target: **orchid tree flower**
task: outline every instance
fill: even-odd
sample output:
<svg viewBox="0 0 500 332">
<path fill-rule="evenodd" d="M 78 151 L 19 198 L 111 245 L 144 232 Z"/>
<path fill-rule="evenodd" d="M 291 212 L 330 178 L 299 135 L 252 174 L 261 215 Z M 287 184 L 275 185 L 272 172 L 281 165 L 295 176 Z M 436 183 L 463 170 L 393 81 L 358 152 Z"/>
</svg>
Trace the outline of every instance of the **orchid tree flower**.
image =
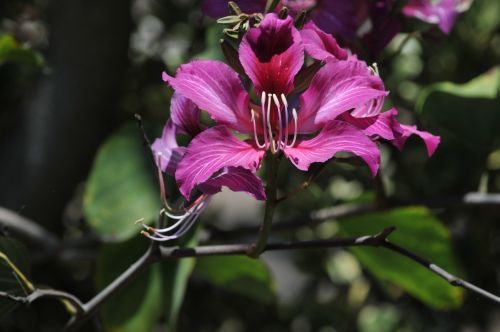
<svg viewBox="0 0 500 332">
<path fill-rule="evenodd" d="M 261 181 L 255 174 L 244 168 L 227 166 L 221 169 L 204 182 L 199 184 L 200 195 L 186 208 L 182 210 L 174 211 L 166 201 L 162 213 L 175 222 L 164 228 L 154 228 L 143 224 L 144 229 L 143 234 L 156 241 L 167 241 L 177 239 L 186 233 L 196 222 L 199 216 L 208 205 L 212 196 L 219 192 L 224 185 L 234 191 L 242 191 L 248 193 L 257 200 L 265 200 L 266 196 Z M 162 136 L 154 141 L 151 148 L 159 169 L 166 174 L 173 176 L 186 151 L 186 147 L 179 146 L 177 142 L 177 135 L 182 134 L 192 138 L 207 128 L 200 122 L 200 110 L 193 102 L 176 92 L 171 99 L 171 117 L 167 122 L 162 132 Z M 165 199 L 162 177 L 160 173 L 160 183 L 163 199 Z"/>
<path fill-rule="evenodd" d="M 384 104 L 385 94 L 357 107 L 352 112 L 342 114 L 341 118 L 345 121 L 365 131 L 366 134 L 372 137 L 380 137 L 390 141 L 399 149 L 402 149 L 407 139 L 412 135 L 417 135 L 424 141 L 429 157 L 433 154 L 440 142 L 440 138 L 425 131 L 420 131 L 414 126 L 400 124 L 396 118 L 398 111 L 394 108 L 382 113 L 381 111 Z M 346 51 L 339 47 L 335 39 L 330 35 L 323 32 L 311 22 L 305 25 L 301 32 L 302 37 L 306 52 L 313 58 L 317 60 L 328 61 L 346 61 L 364 64 L 359 66 L 365 70 L 364 75 L 378 75 L 377 72 L 366 70 L 367 66 L 361 61 L 354 55 L 348 55 Z M 384 86 L 382 80 L 377 80 L 377 88 L 384 91 Z"/>
<path fill-rule="evenodd" d="M 163 77 L 173 88 L 211 116 L 216 123 L 214 127 L 205 130 L 195 137 L 188 146 L 182 159 L 177 166 L 175 176 L 181 192 L 189 200 L 192 191 L 225 167 L 241 167 L 252 172 L 258 171 L 265 152 L 273 154 L 281 153 L 302 171 L 307 171 L 312 163 L 322 163 L 328 161 L 338 152 L 349 152 L 363 159 L 373 174 L 377 173 L 380 157 L 378 145 L 371 139 L 372 134 L 383 136 L 380 131 L 386 131 L 390 124 L 379 123 L 386 120 L 395 121 L 392 117 L 381 116 L 373 123 L 360 125 L 344 120 L 345 113 L 353 110 L 351 118 L 369 116 L 379 106 L 365 107 L 387 94 L 379 77 L 372 74 L 363 62 L 345 59 L 345 51 L 339 50 L 341 59 L 330 60 L 315 74 L 309 86 L 303 93 L 294 94 L 294 79 L 304 62 L 304 43 L 300 32 L 296 29 L 290 16 L 281 19 L 275 14 L 267 14 L 257 28 L 251 28 L 244 36 L 239 49 L 239 61 L 253 84 L 253 91 L 247 91 L 236 72 L 221 61 L 199 60 L 180 66 L 174 78 L 164 73 Z M 251 94 L 258 96 L 253 101 Z M 324 42 L 333 42 L 329 38 Z"/>
<path fill-rule="evenodd" d="M 402 10 L 404 15 L 417 18 L 420 20 L 433 24 L 437 24 L 443 33 L 449 34 L 459 13 L 465 11 L 470 7 L 472 0 L 410 0 Z"/>
<path fill-rule="evenodd" d="M 356 31 L 361 22 L 359 12 L 357 9 L 364 0 L 281 0 L 276 8 L 278 11 L 284 6 L 288 8 L 291 15 L 294 16 L 303 11 L 309 11 L 309 17 L 323 30 L 328 33 L 336 34 L 347 40 L 353 40 L 356 35 Z M 207 15 L 216 18 L 222 17 L 228 15 L 228 1 L 224 0 L 204 0 L 202 4 L 202 10 Z M 266 0 L 236 0 L 235 3 L 240 7 L 243 12 L 248 13 L 263 12 L 266 6 Z"/>
</svg>

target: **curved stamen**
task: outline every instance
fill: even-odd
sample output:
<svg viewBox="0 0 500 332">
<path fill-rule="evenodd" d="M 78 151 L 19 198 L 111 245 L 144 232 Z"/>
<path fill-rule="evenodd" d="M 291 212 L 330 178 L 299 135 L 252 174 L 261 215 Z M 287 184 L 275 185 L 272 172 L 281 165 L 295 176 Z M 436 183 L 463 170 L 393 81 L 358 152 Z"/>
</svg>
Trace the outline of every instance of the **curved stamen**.
<svg viewBox="0 0 500 332">
<path fill-rule="evenodd" d="M 282 143 L 282 147 L 284 148 L 287 146 L 288 140 L 289 131 L 288 116 L 288 104 L 286 98 L 284 94 L 281 94 L 281 99 L 284 106 L 285 116 L 285 134 L 284 139 Z"/>
<path fill-rule="evenodd" d="M 255 113 L 253 109 L 251 109 L 251 120 L 253 124 L 254 138 L 256 144 L 259 148 L 263 148 L 266 146 L 265 141 L 262 145 L 259 141 L 257 133 L 256 122 L 255 117 Z"/>
<path fill-rule="evenodd" d="M 282 129 L 281 110 L 281 106 L 278 99 L 276 94 L 273 94 L 273 100 L 277 109 L 278 117 L 278 128 L 279 130 L 277 140 L 277 152 L 280 149 L 282 140 Z"/>
<path fill-rule="evenodd" d="M 290 145 L 285 146 L 288 148 L 289 148 L 293 147 L 296 141 L 297 136 L 298 132 L 298 128 L 297 123 L 298 125 L 297 114 L 295 107 L 292 111 L 292 113 L 294 120 L 294 125 L 295 123 L 294 130 L 294 134 L 293 139 Z"/>
<path fill-rule="evenodd" d="M 274 154 L 276 151 L 275 141 L 272 132 L 272 128 L 270 119 L 271 103 L 272 94 L 268 94 L 267 105 L 267 125 L 270 143 L 271 143 L 271 150 Z"/>
<path fill-rule="evenodd" d="M 268 143 L 268 138 L 266 130 L 266 120 L 265 109 L 266 97 L 266 93 L 263 91 L 261 95 L 261 111 L 262 123 L 262 127 L 265 145 L 269 144 Z"/>
<path fill-rule="evenodd" d="M 143 224 L 141 225 L 146 229 L 140 233 L 153 240 L 158 241 L 167 241 L 176 239 L 182 236 L 194 225 L 202 211 L 203 211 L 208 204 L 209 200 L 209 196 L 202 196 L 202 199 L 200 200 L 186 213 L 185 218 L 175 223 L 175 225 L 162 229 L 157 229 Z M 176 228 L 178 228 L 174 233 L 169 235 L 164 233 L 174 230 Z M 178 229 L 179 224 L 180 226 Z"/>
</svg>

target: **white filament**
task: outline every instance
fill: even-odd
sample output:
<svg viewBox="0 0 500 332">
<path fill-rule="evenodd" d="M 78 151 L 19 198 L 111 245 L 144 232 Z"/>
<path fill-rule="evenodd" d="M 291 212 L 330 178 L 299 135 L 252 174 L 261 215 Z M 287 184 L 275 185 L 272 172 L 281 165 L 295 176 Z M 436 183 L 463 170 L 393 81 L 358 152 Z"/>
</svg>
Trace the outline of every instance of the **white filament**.
<svg viewBox="0 0 500 332">
<path fill-rule="evenodd" d="M 195 223 L 200 215 L 208 204 L 210 199 L 209 196 L 204 196 L 184 213 L 183 215 L 175 216 L 171 219 L 179 219 L 176 222 L 168 227 L 160 229 L 154 228 L 144 224 L 141 222 L 142 225 L 145 230 L 140 233 L 151 239 L 157 241 L 167 241 L 176 239 L 184 235 Z M 163 209 L 162 212 L 163 214 L 168 215 Z"/>
<path fill-rule="evenodd" d="M 289 138 L 289 124 L 288 103 L 284 93 L 279 96 L 275 94 L 266 94 L 266 92 L 262 92 L 261 97 L 261 108 L 264 143 L 260 143 L 258 136 L 255 112 L 252 108 L 251 113 L 251 119 L 253 126 L 254 139 L 256 144 L 259 148 L 270 147 L 272 152 L 275 153 L 281 149 L 293 147 L 295 145 L 298 133 L 298 127 L 297 129 L 298 119 L 296 109 L 291 110 L 294 121 L 294 135 L 291 144 L 288 144 Z M 273 127 L 271 123 L 271 110 L 274 103 L 277 112 L 278 132 L 273 134 Z M 284 123 L 282 112 L 284 112 Z"/>
</svg>

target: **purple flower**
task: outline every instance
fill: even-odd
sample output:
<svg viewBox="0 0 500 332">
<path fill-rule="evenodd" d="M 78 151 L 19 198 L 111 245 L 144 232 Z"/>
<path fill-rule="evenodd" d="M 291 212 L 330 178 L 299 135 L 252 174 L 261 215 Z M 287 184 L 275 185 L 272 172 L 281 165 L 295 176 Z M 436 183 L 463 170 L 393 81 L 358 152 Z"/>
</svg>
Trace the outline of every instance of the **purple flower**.
<svg viewBox="0 0 500 332">
<path fill-rule="evenodd" d="M 277 153 L 281 151 L 298 169 L 306 171 L 312 163 L 327 161 L 340 151 L 349 152 L 363 159 L 374 174 L 378 171 L 380 157 L 378 146 L 371 138 L 382 137 L 394 139 L 401 134 L 393 130 L 397 121 L 387 113 L 379 113 L 381 107 L 377 101 L 387 95 L 380 78 L 372 73 L 364 63 L 346 55 L 333 41 L 321 37 L 303 42 L 301 34 L 294 26 L 292 18 L 279 19 L 276 14 L 268 14 L 257 28 L 250 29 L 244 37 L 239 50 L 241 64 L 253 84 L 254 93 L 260 98 L 257 102 L 252 101 L 236 72 L 222 62 L 206 60 L 194 61 L 179 68 L 174 78 L 164 73 L 163 78 L 179 93 L 207 112 L 218 124 L 198 134 L 191 142 L 177 168 L 175 175 L 182 194 L 188 199 L 196 186 L 203 188 L 203 184 L 226 167 L 237 167 L 256 172 L 266 151 Z M 316 73 L 307 89 L 300 95 L 294 94 L 294 78 L 304 63 L 304 45 L 310 54 L 315 54 L 313 47 L 318 40 L 329 44 L 330 57 L 325 65 Z M 239 139 L 244 134 L 249 139 Z M 239 132 L 239 137 L 235 136 L 233 131 Z"/>
<path fill-rule="evenodd" d="M 426 22 L 433 24 L 437 24 L 442 31 L 447 34 L 451 31 L 459 12 L 466 10 L 470 5 L 471 1 L 457 0 L 410 0 L 408 4 L 404 7 L 402 11 L 404 15 L 414 17 Z"/>
<path fill-rule="evenodd" d="M 354 40 L 356 31 L 361 22 L 357 14 L 357 8 L 361 0 L 281 0 L 277 7 L 277 11 L 284 6 L 288 8 L 291 15 L 294 16 L 301 11 L 306 10 L 310 10 L 310 17 L 324 32 L 337 34 L 346 40 Z M 228 15 L 228 1 L 222 0 L 204 0 L 202 4 L 202 9 L 205 14 L 216 18 Z M 248 13 L 263 12 L 266 4 L 266 0 L 237 0 L 236 2 L 243 12 Z"/>
<path fill-rule="evenodd" d="M 167 241 L 179 238 L 189 230 L 210 202 L 211 196 L 219 192 L 224 185 L 233 191 L 241 191 L 249 193 L 257 200 L 266 200 L 265 192 L 261 181 L 255 174 L 244 168 L 228 166 L 215 173 L 198 187 L 202 193 L 197 199 L 186 208 L 175 212 L 168 210 L 168 204 L 161 212 L 176 222 L 163 229 L 159 229 L 144 225 L 142 226 L 147 230 L 142 233 L 151 239 L 159 241 Z M 174 175 L 187 149 L 178 145 L 176 136 L 180 133 L 193 138 L 207 128 L 200 122 L 200 111 L 192 101 L 175 92 L 171 101 L 171 117 L 167 122 L 160 137 L 155 140 L 151 147 L 158 166 L 163 173 Z"/>
<path fill-rule="evenodd" d="M 200 121 L 200 110 L 193 102 L 176 92 L 173 96 L 171 102 L 171 117 L 167 122 L 163 130 L 162 136 L 154 141 L 151 148 L 161 170 L 167 174 L 174 175 L 186 152 L 186 148 L 178 146 L 176 136 L 179 132 L 192 138 L 203 132 L 206 128 Z M 220 191 L 222 186 L 226 186 L 235 191 L 243 191 L 248 193 L 258 200 L 265 200 L 265 194 L 260 180 L 256 175 L 245 169 L 240 167 L 225 167 L 204 182 L 200 184 L 200 190 L 205 194 L 212 195 Z"/>
<path fill-rule="evenodd" d="M 402 149 L 407 139 L 412 135 L 416 135 L 423 139 L 427 149 L 429 156 L 433 154 L 440 142 L 440 138 L 427 132 L 417 130 L 416 126 L 401 125 L 396 119 L 397 111 L 394 107 L 388 111 L 380 113 L 384 103 L 385 95 L 382 95 L 356 107 L 351 113 L 345 113 L 341 115 L 342 120 L 352 124 L 363 130 L 368 135 L 372 137 L 380 137 L 391 141 L 397 148 Z M 317 60 L 334 61 L 344 60 L 357 63 L 362 63 L 355 55 L 347 56 L 343 53 L 333 37 L 323 32 L 312 23 L 307 23 L 301 33 L 305 49 L 310 56 Z M 375 87 L 380 90 L 384 90 L 384 86 L 382 80 L 377 80 Z M 361 65 L 360 68 L 367 68 Z"/>
</svg>

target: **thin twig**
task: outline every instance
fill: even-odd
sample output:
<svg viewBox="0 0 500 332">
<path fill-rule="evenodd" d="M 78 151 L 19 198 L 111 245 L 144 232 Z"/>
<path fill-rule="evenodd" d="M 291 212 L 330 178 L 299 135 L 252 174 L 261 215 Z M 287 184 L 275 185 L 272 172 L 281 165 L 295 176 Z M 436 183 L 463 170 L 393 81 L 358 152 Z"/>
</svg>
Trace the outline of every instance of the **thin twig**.
<svg viewBox="0 0 500 332">
<path fill-rule="evenodd" d="M 76 331 L 102 305 L 105 301 L 128 283 L 137 277 L 143 271 L 156 262 L 189 257 L 240 255 L 249 256 L 254 248 L 253 244 L 232 244 L 228 245 L 211 245 L 187 248 L 173 247 L 152 247 L 123 273 L 90 301 L 83 305 L 84 313 L 73 317 L 66 326 L 66 331 Z M 493 294 L 455 276 L 424 258 L 388 240 L 388 236 L 394 231 L 396 227 L 389 227 L 377 234 L 358 237 L 335 238 L 324 240 L 298 241 L 274 243 L 268 243 L 262 251 L 321 249 L 360 246 L 381 247 L 402 255 L 425 267 L 454 286 L 463 288 L 492 300 L 500 305 L 500 298 Z"/>
<path fill-rule="evenodd" d="M 85 313 L 84 304 L 75 296 L 69 293 L 63 291 L 51 289 L 36 289 L 27 296 L 18 296 L 11 294 L 7 292 L 0 292 L 0 297 L 17 302 L 25 304 L 30 304 L 37 300 L 41 298 L 53 298 L 64 301 L 68 301 L 76 311 L 77 315 Z"/>
<path fill-rule="evenodd" d="M 11 210 L 1 207 L 0 208 L 0 224 L 6 226 L 8 230 L 15 234 L 15 235 L 29 240 L 44 248 L 51 249 L 59 247 L 60 243 L 59 238 L 35 222 Z"/>
<path fill-rule="evenodd" d="M 428 269 L 448 282 L 452 285 L 457 287 L 461 287 L 468 290 L 478 294 L 500 304 L 500 297 L 493 294 L 462 279 L 448 272 L 437 265 L 394 243 L 386 241 L 383 246 L 384 247 L 400 254 L 407 257 Z"/>
<path fill-rule="evenodd" d="M 91 317 L 100 307 L 107 300 L 114 294 L 135 279 L 145 270 L 151 265 L 157 261 L 158 254 L 157 256 L 156 254 L 158 246 L 152 245 L 141 257 L 111 283 L 85 304 L 83 304 L 83 313 L 72 317 L 67 324 L 64 331 L 77 331 L 87 319 Z"/>
</svg>

